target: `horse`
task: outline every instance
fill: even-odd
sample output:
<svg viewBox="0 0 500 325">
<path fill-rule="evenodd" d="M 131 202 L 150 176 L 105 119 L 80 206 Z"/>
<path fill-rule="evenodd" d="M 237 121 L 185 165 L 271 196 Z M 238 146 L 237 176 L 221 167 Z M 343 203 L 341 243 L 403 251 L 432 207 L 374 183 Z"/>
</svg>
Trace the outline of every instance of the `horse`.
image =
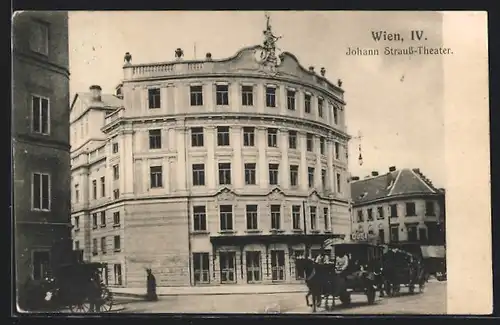
<svg viewBox="0 0 500 325">
<path fill-rule="evenodd" d="M 410 293 L 414 292 L 415 285 L 419 285 L 419 291 L 423 292 L 427 278 L 425 270 L 422 263 L 416 259 L 413 255 L 407 252 L 398 250 L 396 251 L 390 251 L 384 254 L 383 259 L 383 267 L 384 289 L 388 295 L 392 295 L 398 292 L 401 284 L 407 284 L 409 288 Z"/>
</svg>

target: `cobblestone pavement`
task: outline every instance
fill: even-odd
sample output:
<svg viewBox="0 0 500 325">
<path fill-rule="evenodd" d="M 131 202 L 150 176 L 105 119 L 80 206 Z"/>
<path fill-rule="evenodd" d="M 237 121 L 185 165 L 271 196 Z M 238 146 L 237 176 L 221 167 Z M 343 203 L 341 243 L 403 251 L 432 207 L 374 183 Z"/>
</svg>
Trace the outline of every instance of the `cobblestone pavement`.
<svg viewBox="0 0 500 325">
<path fill-rule="evenodd" d="M 116 301 L 126 307 L 120 312 L 129 313 L 267 313 L 279 312 L 284 313 L 312 313 L 311 307 L 305 306 L 305 298 L 303 293 L 278 293 L 274 294 L 232 295 L 176 296 L 162 296 L 156 303 L 124 298 Z M 367 304 L 366 295 L 352 294 L 352 303 L 350 307 L 343 307 L 338 303 L 334 311 L 325 311 L 323 307 L 318 309 L 316 313 L 339 314 L 446 314 L 446 281 L 437 283 L 428 283 L 423 293 L 409 294 L 407 288 L 402 288 L 399 296 L 388 298 L 378 298 L 373 306 Z"/>
</svg>

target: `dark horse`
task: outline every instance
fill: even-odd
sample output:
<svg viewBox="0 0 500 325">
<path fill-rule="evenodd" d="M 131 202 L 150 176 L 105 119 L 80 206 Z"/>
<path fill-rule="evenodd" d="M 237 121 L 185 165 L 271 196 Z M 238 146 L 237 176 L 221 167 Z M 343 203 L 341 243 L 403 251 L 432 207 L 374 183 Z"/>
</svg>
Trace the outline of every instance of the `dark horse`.
<svg viewBox="0 0 500 325">
<path fill-rule="evenodd" d="M 327 311 L 335 306 L 335 298 L 338 296 L 343 304 L 350 304 L 350 295 L 347 291 L 346 282 L 344 278 L 335 273 L 334 265 L 330 264 L 320 264 L 308 259 L 297 259 L 296 262 L 297 270 L 305 275 L 305 282 L 308 288 L 308 292 L 306 295 L 306 304 L 313 307 L 313 312 L 316 312 L 316 308 L 321 305 L 322 296 L 325 296 L 325 308 Z M 328 298 L 332 296 L 332 303 L 331 308 L 328 305 Z M 309 303 L 309 297 L 312 296 L 312 304 Z"/>
<path fill-rule="evenodd" d="M 423 292 L 428 277 L 422 261 L 408 252 L 399 250 L 389 251 L 383 255 L 383 270 L 384 286 L 385 290 L 388 295 L 393 295 L 399 291 L 401 284 L 408 286 L 410 293 L 414 293 L 415 288 L 418 284 L 419 292 Z"/>
</svg>

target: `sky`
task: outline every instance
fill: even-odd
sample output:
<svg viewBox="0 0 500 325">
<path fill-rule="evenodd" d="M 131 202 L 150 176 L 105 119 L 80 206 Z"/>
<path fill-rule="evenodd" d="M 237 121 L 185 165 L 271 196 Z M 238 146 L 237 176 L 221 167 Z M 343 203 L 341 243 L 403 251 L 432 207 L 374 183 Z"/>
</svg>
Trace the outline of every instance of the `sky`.
<svg viewBox="0 0 500 325">
<path fill-rule="evenodd" d="M 347 48 L 376 48 L 382 51 L 386 45 L 401 48 L 409 46 L 409 30 L 423 30 L 426 40 L 415 45 L 442 46 L 442 15 L 436 12 L 383 12 L 287 11 L 283 12 L 269 12 L 274 35 L 282 36 L 277 45 L 281 50 L 293 53 L 304 67 L 315 66 L 317 71 L 324 66 L 326 70 L 326 77 L 332 81 L 342 80 L 346 104 L 346 121 L 349 134 L 356 138 L 361 133 L 361 139 L 353 138 L 349 145 L 349 169 L 352 175 L 363 177 L 374 171 L 385 173 L 391 165 L 400 168 L 418 168 L 438 187 L 445 187 L 443 80 L 443 64 L 441 56 L 347 56 Z M 230 57 L 243 47 L 262 44 L 266 21 L 264 11 L 210 12 L 183 11 L 167 12 L 158 11 L 130 12 L 69 12 L 70 82 L 71 98 L 77 92 L 87 91 L 90 85 L 99 84 L 105 93 L 112 93 L 123 77 L 123 57 L 126 51 L 131 53 L 133 64 L 169 61 L 174 59 L 175 48 L 182 48 L 186 59 L 201 59 L 210 51 L 214 59 Z M 406 42 L 373 41 L 372 31 L 384 31 L 401 34 Z M 363 166 L 358 164 L 359 144 L 363 158 Z"/>
</svg>

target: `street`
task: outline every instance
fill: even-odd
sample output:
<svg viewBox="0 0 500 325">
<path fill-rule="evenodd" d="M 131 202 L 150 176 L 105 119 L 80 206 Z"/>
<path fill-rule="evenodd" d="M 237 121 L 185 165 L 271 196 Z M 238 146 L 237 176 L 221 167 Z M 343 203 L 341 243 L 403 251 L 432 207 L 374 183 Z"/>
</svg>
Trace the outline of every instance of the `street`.
<svg viewBox="0 0 500 325">
<path fill-rule="evenodd" d="M 312 313 L 312 308 L 306 306 L 304 293 L 277 293 L 275 294 L 235 295 L 211 295 L 189 296 L 161 296 L 157 302 L 149 302 L 122 298 L 123 300 L 117 299 L 117 303 L 123 304 L 125 308 L 121 313 L 267 313 L 279 312 L 284 313 Z M 407 288 L 402 288 L 399 296 L 388 298 L 377 298 L 375 305 L 368 305 L 366 296 L 353 293 L 351 306 L 343 308 L 338 301 L 336 308 L 332 311 L 325 311 L 323 306 L 317 309 L 317 313 L 338 314 L 446 314 L 446 282 L 433 282 L 428 283 L 423 293 L 409 294 Z"/>
</svg>

